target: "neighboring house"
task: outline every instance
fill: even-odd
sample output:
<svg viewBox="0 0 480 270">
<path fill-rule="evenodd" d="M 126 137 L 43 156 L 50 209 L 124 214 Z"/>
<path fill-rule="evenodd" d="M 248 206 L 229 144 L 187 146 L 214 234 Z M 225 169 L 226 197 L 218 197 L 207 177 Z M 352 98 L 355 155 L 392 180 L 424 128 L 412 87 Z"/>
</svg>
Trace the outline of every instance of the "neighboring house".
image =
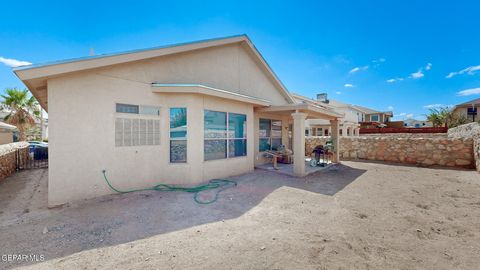
<svg viewBox="0 0 480 270">
<path fill-rule="evenodd" d="M 433 123 L 425 120 L 418 120 L 410 118 L 409 119 L 403 120 L 404 124 L 404 127 L 413 128 L 431 127 L 433 127 Z"/>
<path fill-rule="evenodd" d="M 454 113 L 460 116 L 463 116 L 467 118 L 469 122 L 477 122 L 480 120 L 478 116 L 478 112 L 480 107 L 480 98 L 479 98 L 463 103 L 459 104 L 454 107 Z"/>
<path fill-rule="evenodd" d="M 281 144 L 293 150 L 293 170 L 296 176 L 305 176 L 305 119 L 318 119 L 331 120 L 333 141 L 336 150 L 340 147 L 338 137 L 339 119 L 344 116 L 328 108 L 312 104 L 296 103 L 291 95 L 274 73 L 246 35 L 208 40 L 107 55 L 101 55 L 16 68 L 14 72 L 24 83 L 48 113 L 49 121 L 49 162 L 48 199 L 51 206 L 71 201 L 113 193 L 104 181 L 101 170 L 106 169 L 108 176 L 115 187 L 122 189 L 150 187 L 158 183 L 192 185 L 214 178 L 226 177 L 252 171 L 254 166 L 268 162 L 263 151 L 276 149 Z M 338 150 L 332 158 L 338 162 Z"/>
<path fill-rule="evenodd" d="M 35 125 L 34 127 L 27 130 L 27 140 L 36 140 L 40 138 L 43 140 L 48 138 L 48 118 L 44 117 L 43 110 L 42 111 L 41 118 L 39 119 L 35 119 Z M 0 113 L 0 122 L 5 122 L 5 118 L 8 114 L 8 112 L 2 111 Z"/>
<path fill-rule="evenodd" d="M 335 100 L 328 99 L 326 92 L 317 95 L 317 100 L 313 99 L 297 94 L 292 94 L 297 101 L 324 107 L 335 111 L 343 116 L 340 121 L 340 136 L 359 136 L 359 123 L 363 116 L 363 113 L 355 109 L 354 106 Z M 322 119 L 310 119 L 306 121 L 306 125 L 305 136 L 329 136 L 331 129 L 330 122 Z"/>
<path fill-rule="evenodd" d="M 364 116 L 360 122 L 360 126 L 363 128 L 368 128 L 383 127 L 388 126 L 388 124 L 393 116 L 393 112 L 391 111 L 378 111 L 368 108 L 362 106 L 354 105 L 353 107 L 357 110 L 362 112 Z"/>
<path fill-rule="evenodd" d="M 17 133 L 17 129 L 15 126 L 4 123 L 5 122 L 0 122 L 0 145 L 2 144 L 6 144 L 11 143 L 15 141 L 17 141 L 18 136 Z"/>
</svg>

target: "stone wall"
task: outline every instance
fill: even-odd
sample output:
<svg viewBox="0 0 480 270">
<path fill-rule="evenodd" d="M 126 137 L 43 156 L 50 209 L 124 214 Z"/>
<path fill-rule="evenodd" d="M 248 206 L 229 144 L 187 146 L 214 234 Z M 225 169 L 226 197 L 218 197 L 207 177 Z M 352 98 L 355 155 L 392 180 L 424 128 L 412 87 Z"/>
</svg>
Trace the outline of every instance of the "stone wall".
<svg viewBox="0 0 480 270">
<path fill-rule="evenodd" d="M 475 168 L 476 162 L 474 158 L 474 144 L 472 139 L 447 138 L 443 136 L 423 137 L 405 137 L 379 136 L 375 137 L 369 136 L 361 137 L 340 137 L 340 158 L 344 160 L 358 159 L 393 162 L 429 166 L 435 165 L 452 167 Z M 320 144 L 324 144 L 330 137 L 306 137 L 306 154 L 309 155 L 315 146 Z M 480 166 L 480 156 L 477 162 Z M 476 147 L 480 147 L 480 142 Z"/>
<path fill-rule="evenodd" d="M 16 172 L 16 163 L 17 159 L 16 152 L 20 148 L 20 156 L 21 160 L 26 160 L 28 156 L 28 148 L 29 144 L 25 142 L 18 142 L 16 143 L 12 143 L 8 144 L 0 145 L 0 180 L 5 178 L 12 174 Z"/>
</svg>

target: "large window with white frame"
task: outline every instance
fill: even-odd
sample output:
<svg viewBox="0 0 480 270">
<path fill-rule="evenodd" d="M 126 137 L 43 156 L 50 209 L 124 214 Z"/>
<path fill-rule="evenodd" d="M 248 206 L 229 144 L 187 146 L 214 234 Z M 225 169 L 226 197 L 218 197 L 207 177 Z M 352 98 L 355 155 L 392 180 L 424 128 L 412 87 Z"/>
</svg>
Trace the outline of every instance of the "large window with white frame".
<svg viewBox="0 0 480 270">
<path fill-rule="evenodd" d="M 262 151 L 272 150 L 276 151 L 280 145 L 282 145 L 282 120 L 263 119 L 259 119 L 259 151 L 264 152 Z"/>
<path fill-rule="evenodd" d="M 169 134 L 170 138 L 170 163 L 183 163 L 187 162 L 187 108 L 170 108 L 170 130 Z"/>
<path fill-rule="evenodd" d="M 224 112 L 208 110 L 204 110 L 204 161 L 229 158 L 242 156 L 246 156 L 247 152 L 246 125 L 246 115 L 242 114 Z"/>
<path fill-rule="evenodd" d="M 378 114 L 373 114 L 375 115 L 371 115 L 370 120 L 372 122 L 379 122 L 379 118 L 380 119 Z"/>
</svg>

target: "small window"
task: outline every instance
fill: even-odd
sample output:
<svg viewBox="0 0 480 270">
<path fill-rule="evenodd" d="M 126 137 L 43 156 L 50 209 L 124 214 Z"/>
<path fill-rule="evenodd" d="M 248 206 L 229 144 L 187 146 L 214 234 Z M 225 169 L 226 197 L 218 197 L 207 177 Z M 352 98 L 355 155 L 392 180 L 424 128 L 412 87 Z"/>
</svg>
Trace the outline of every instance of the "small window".
<svg viewBox="0 0 480 270">
<path fill-rule="evenodd" d="M 139 107 L 138 105 L 122 104 L 117 103 L 116 106 L 116 112 L 119 113 L 126 113 L 135 114 L 139 114 Z"/>
<path fill-rule="evenodd" d="M 378 122 L 379 120 L 379 115 L 371 115 L 371 122 Z"/>
<path fill-rule="evenodd" d="M 160 114 L 160 107 L 156 106 L 150 106 L 138 105 L 126 104 L 116 103 L 116 112 L 119 113 L 137 114 L 148 115 L 154 115 L 159 116 Z"/>
<path fill-rule="evenodd" d="M 187 108 L 170 108 L 170 163 L 185 163 L 187 160 Z"/>
</svg>

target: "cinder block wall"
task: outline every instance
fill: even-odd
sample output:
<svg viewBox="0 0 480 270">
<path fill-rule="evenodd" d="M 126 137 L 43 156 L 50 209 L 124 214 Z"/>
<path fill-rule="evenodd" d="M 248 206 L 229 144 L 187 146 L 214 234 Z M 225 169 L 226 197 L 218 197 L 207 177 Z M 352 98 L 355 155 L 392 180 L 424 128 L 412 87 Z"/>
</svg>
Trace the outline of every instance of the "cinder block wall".
<svg viewBox="0 0 480 270">
<path fill-rule="evenodd" d="M 480 166 L 480 140 L 475 143 L 475 158 L 474 155 L 474 141 L 471 139 L 452 139 L 434 136 L 422 138 L 416 137 L 394 137 L 390 136 L 364 137 L 340 137 L 340 158 L 344 160 L 355 159 L 382 161 L 429 166 L 435 165 L 452 167 L 473 168 Z M 308 156 L 316 145 L 323 144 L 330 138 L 327 137 L 306 137 L 306 152 Z"/>
<path fill-rule="evenodd" d="M 8 144 L 0 145 L 0 180 L 4 179 L 12 174 L 16 172 L 16 151 L 20 149 L 20 154 L 21 160 L 26 160 L 28 153 L 28 148 L 29 144 L 25 142 L 19 142 L 17 143 L 12 143 Z"/>
</svg>

